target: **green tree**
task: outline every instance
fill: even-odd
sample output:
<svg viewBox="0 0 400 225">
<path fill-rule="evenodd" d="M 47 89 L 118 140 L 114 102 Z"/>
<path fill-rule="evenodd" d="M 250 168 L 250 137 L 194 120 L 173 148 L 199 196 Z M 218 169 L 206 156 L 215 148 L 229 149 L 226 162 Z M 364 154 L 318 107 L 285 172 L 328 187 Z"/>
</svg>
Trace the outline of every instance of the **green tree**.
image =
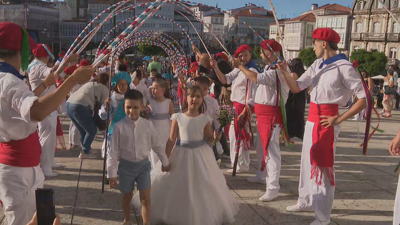
<svg viewBox="0 0 400 225">
<path fill-rule="evenodd" d="M 167 55 L 164 50 L 160 47 L 156 46 L 140 45 L 138 46 L 138 50 L 144 54 L 144 55 L 148 56 L 152 56 L 157 55 L 166 57 Z"/>
<path fill-rule="evenodd" d="M 255 46 L 253 50 L 253 58 L 257 59 L 261 58 L 261 52 L 260 54 L 261 47 L 259 46 Z"/>
<path fill-rule="evenodd" d="M 317 58 L 314 51 L 312 47 L 311 47 L 309 48 L 308 48 L 301 50 L 299 54 L 299 58 L 303 61 L 303 64 L 307 67 L 311 66 L 312 64 Z"/>
<path fill-rule="evenodd" d="M 388 61 L 386 55 L 382 52 L 374 51 L 376 52 L 370 52 L 363 49 L 361 49 L 353 52 L 350 58 L 351 63 L 355 60 L 357 60 L 359 65 L 359 69 L 361 70 L 365 70 L 368 74 L 372 76 L 382 74 L 386 73 L 385 72 L 385 68 Z"/>
</svg>

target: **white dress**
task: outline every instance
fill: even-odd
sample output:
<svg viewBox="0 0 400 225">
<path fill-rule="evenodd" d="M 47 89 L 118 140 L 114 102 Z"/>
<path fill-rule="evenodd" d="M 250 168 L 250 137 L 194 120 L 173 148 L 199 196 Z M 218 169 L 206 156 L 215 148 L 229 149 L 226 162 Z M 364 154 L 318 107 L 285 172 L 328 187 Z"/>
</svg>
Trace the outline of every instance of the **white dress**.
<svg viewBox="0 0 400 225">
<path fill-rule="evenodd" d="M 210 118 L 203 114 L 197 117 L 191 118 L 182 113 L 177 113 L 172 115 L 172 120 L 177 121 L 179 129 L 180 140 L 181 144 L 175 146 L 170 157 L 171 169 L 169 173 L 164 173 L 155 178 L 152 185 L 151 196 L 151 224 L 188 225 L 213 225 L 230 224 L 234 222 L 234 218 L 238 211 L 238 204 L 234 197 L 230 192 L 226 183 L 225 177 L 216 163 L 213 151 L 209 145 L 203 142 L 205 124 L 212 122 Z M 195 146 L 189 147 L 181 147 L 185 143 Z M 161 167 L 160 162 L 156 167 Z"/>
<path fill-rule="evenodd" d="M 150 98 L 150 106 L 151 110 L 150 121 L 152 121 L 154 127 L 155 127 L 163 148 L 165 149 L 168 138 L 169 139 L 171 127 L 171 123 L 169 111 L 169 108 L 171 100 L 170 99 L 166 99 L 162 102 L 157 101 L 152 98 Z M 157 155 L 154 151 L 151 151 L 150 156 L 150 161 L 153 169 L 159 159 Z"/>
</svg>

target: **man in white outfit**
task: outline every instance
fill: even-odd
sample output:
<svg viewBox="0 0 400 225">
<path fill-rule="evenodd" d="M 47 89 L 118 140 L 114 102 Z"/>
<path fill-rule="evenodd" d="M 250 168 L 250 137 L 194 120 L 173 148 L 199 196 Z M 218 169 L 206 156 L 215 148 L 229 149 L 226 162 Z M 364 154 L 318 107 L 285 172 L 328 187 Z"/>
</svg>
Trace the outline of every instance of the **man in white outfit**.
<svg viewBox="0 0 400 225">
<path fill-rule="evenodd" d="M 53 177 L 57 175 L 52 170 L 54 159 L 56 144 L 56 134 L 57 120 L 58 112 L 54 110 L 46 119 L 38 123 L 38 128 L 41 147 L 42 145 L 41 165 L 43 172 L 46 177 Z M 47 64 L 50 58 L 55 59 L 51 52 L 51 50 L 48 45 L 42 44 L 38 44 L 36 48 L 32 50 L 35 58 L 28 67 L 29 79 L 32 91 L 41 85 L 42 81 L 52 72 L 52 68 L 48 68 Z M 41 96 L 47 95 L 51 93 L 56 89 L 56 85 L 52 85 L 43 92 Z"/>
<path fill-rule="evenodd" d="M 264 202 L 271 201 L 278 197 L 280 187 L 279 182 L 281 167 L 280 138 L 280 134 L 284 123 L 282 114 L 281 105 L 284 107 L 288 97 L 289 89 L 283 78 L 280 82 L 278 75 L 277 64 L 279 55 L 282 48 L 280 44 L 274 40 L 264 40 L 261 44 L 261 56 L 263 60 L 267 65 L 263 73 L 252 72 L 242 65 L 235 59 L 234 66 L 239 68 L 247 78 L 258 85 L 255 96 L 255 113 L 257 116 L 257 122 L 258 132 L 261 143 L 257 143 L 257 153 L 259 165 L 257 176 L 248 178 L 249 182 L 267 183 L 266 192 L 259 200 Z"/>
<path fill-rule="evenodd" d="M 250 134 L 252 109 L 254 108 L 254 100 L 255 92 L 257 88 L 255 83 L 250 81 L 243 73 L 240 69 L 236 68 L 228 74 L 223 74 L 220 70 L 215 60 L 211 58 L 210 63 L 222 84 L 232 84 L 232 89 L 231 100 L 233 103 L 236 110 L 236 117 L 231 124 L 229 132 L 231 166 L 234 166 L 236 151 L 238 151 L 238 159 L 236 171 L 238 173 L 244 173 L 249 171 L 250 159 L 251 138 Z M 258 69 L 255 63 L 251 59 L 251 48 L 247 45 L 242 45 L 235 52 L 234 57 L 240 61 L 246 68 L 253 72 L 258 72 Z M 236 142 L 238 138 L 241 138 L 239 147 Z M 229 169 L 227 173 L 232 173 L 233 169 Z"/>
<path fill-rule="evenodd" d="M 315 211 L 316 220 L 310 225 L 326 225 L 330 223 L 330 216 L 334 198 L 335 188 L 335 180 L 334 163 L 336 144 L 340 130 L 339 124 L 358 113 L 366 107 L 366 93 L 362 84 L 361 78 L 347 58 L 344 54 L 336 54 L 338 49 L 337 45 L 340 41 L 340 35 L 330 28 L 319 28 L 313 31 L 314 46 L 314 50 L 318 59 L 309 68 L 297 81 L 285 70 L 286 64 L 279 62 L 279 67 L 286 82 L 293 93 L 297 93 L 311 86 L 309 114 L 305 129 L 302 152 L 299 188 L 299 197 L 296 205 L 287 207 L 287 211 L 293 212 L 304 211 Z M 359 100 L 347 111 L 341 115 L 339 113 L 339 105 L 344 106 L 352 96 L 354 93 Z"/>
<path fill-rule="evenodd" d="M 393 214 L 393 225 L 399 225 L 400 223 L 400 180 L 399 178 L 397 189 L 395 200 L 395 205 Z M 390 144 L 389 149 L 389 153 L 390 151 L 391 155 L 399 156 L 400 154 L 400 130 L 399 130 L 396 137 L 394 138 Z"/>
<path fill-rule="evenodd" d="M 43 187 L 44 177 L 42 170 L 39 165 L 42 151 L 37 130 L 38 121 L 42 121 L 55 110 L 65 99 L 72 87 L 79 83 L 83 83 L 90 79 L 94 69 L 84 68 L 76 72 L 69 78 L 54 92 L 46 96 L 38 97 L 50 86 L 55 84 L 55 77 L 52 73 L 44 79 L 41 84 L 32 92 L 22 79 L 26 78 L 19 73 L 20 69 L 26 70 L 29 62 L 29 50 L 35 48 L 36 44 L 23 28 L 13 23 L 5 22 L 0 24 L 0 139 L 0 198 L 6 218 L 6 225 L 25 225 L 30 221 L 36 210 L 35 197 L 35 189 Z M 78 55 L 72 55 L 71 59 L 76 59 Z"/>
</svg>

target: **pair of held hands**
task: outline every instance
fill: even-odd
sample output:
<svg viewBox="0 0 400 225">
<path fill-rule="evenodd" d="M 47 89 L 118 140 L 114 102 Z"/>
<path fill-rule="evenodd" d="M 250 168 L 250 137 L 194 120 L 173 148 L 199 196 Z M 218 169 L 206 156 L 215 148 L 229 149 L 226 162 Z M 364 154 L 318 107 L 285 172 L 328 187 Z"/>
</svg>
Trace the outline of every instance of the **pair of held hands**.
<svg viewBox="0 0 400 225">
<path fill-rule="evenodd" d="M 70 75 L 68 79 L 72 79 L 76 84 L 84 84 L 90 80 L 95 70 L 92 66 L 83 66 L 85 67 L 80 67 L 71 75 Z M 57 74 L 56 71 L 54 71 L 46 77 L 43 81 L 43 84 L 47 87 L 49 87 L 55 84 L 57 79 L 58 78 L 59 78 L 58 72 Z M 66 60 L 67 65 L 68 64 L 77 62 L 79 55 L 75 54 L 71 54 Z"/>
<path fill-rule="evenodd" d="M 115 177 L 113 178 L 109 178 L 109 182 L 110 188 L 116 188 L 116 187 L 118 183 L 118 179 Z M 163 172 L 169 172 L 171 168 L 171 164 L 169 164 L 169 165 L 165 167 L 163 165 L 161 169 L 162 171 Z"/>
</svg>

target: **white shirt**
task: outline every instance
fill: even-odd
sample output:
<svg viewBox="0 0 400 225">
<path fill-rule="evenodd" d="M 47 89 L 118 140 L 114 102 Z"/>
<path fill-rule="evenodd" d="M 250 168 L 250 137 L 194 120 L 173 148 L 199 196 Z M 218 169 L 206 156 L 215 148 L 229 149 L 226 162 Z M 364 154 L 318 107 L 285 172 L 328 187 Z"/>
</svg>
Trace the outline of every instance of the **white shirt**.
<svg viewBox="0 0 400 225">
<path fill-rule="evenodd" d="M 210 86 L 210 92 L 211 94 L 215 94 L 214 90 L 215 84 L 216 83 L 212 83 Z"/>
<path fill-rule="evenodd" d="M 150 93 L 149 89 L 143 81 L 142 83 L 142 79 L 136 87 L 133 83 L 133 81 L 130 85 L 130 88 L 133 89 L 140 91 L 143 95 L 143 104 L 146 105 L 150 100 Z"/>
<path fill-rule="evenodd" d="M 118 165 L 118 159 L 121 158 L 128 161 L 135 162 L 139 162 L 149 157 L 150 151 L 153 150 L 161 160 L 163 166 L 169 166 L 169 160 L 165 152 L 165 148 L 162 147 L 159 137 L 151 121 L 139 117 L 138 121 L 134 121 L 126 117 L 115 124 L 110 147 L 110 151 L 108 152 L 107 165 L 108 177 L 111 178 L 117 177 Z"/>
<path fill-rule="evenodd" d="M 267 65 L 263 73 L 259 73 L 257 76 L 257 83 L 258 85 L 255 96 L 255 103 L 265 105 L 276 106 L 277 95 L 276 84 L 276 74 L 275 70 L 271 69 L 267 70 L 268 66 Z M 279 75 L 280 77 L 282 97 L 285 104 L 287 100 L 289 92 L 289 88 L 281 75 Z M 280 102 L 278 102 L 278 105 L 280 105 Z M 290 73 L 289 69 L 288 72 Z"/>
<path fill-rule="evenodd" d="M 237 102 L 242 104 L 246 103 L 245 99 L 246 97 L 246 88 L 248 79 L 247 78 L 238 68 L 236 68 L 229 73 L 225 75 L 227 82 L 227 84 L 232 84 L 231 89 L 232 90 L 230 98 L 232 102 Z M 249 81 L 249 87 L 248 94 L 247 98 L 247 104 L 252 105 L 254 105 L 254 99 L 256 88 L 257 88 L 255 83 Z M 250 70 L 257 73 L 258 71 L 253 68 L 248 69 Z"/>
<path fill-rule="evenodd" d="M 309 68 L 297 81 L 299 87 L 302 91 L 310 86 L 312 89 L 310 95 L 311 102 L 318 104 L 337 104 L 344 107 L 354 93 L 359 99 L 365 98 L 366 95 L 362 85 L 360 76 L 349 61 L 342 59 L 327 65 L 325 64 L 320 70 L 319 67 L 324 60 L 320 58 L 315 61 Z"/>
<path fill-rule="evenodd" d="M 30 70 L 29 76 L 29 80 L 31 87 L 32 90 L 34 91 L 37 87 L 41 85 L 43 81 L 51 72 L 52 68 L 47 67 L 44 63 L 39 61 L 38 64 L 33 66 Z M 55 85 L 53 85 L 49 87 L 41 94 L 41 97 L 49 94 L 56 90 L 56 89 Z M 38 61 L 37 59 L 34 60 Z"/>
<path fill-rule="evenodd" d="M 38 98 L 33 93 L 25 82 L 14 76 L 13 74 L 9 73 L 0 72 L 0 142 L 7 142 L 11 140 L 20 140 L 27 137 L 37 129 L 37 122 L 31 120 L 30 115 L 30 111 L 33 104 Z"/>
<path fill-rule="evenodd" d="M 214 128 L 217 129 L 220 127 L 220 123 L 219 123 L 218 119 L 220 112 L 219 106 L 217 100 L 208 95 L 204 96 L 204 98 L 206 105 L 206 111 L 207 112 L 203 113 L 213 120 Z"/>
</svg>

